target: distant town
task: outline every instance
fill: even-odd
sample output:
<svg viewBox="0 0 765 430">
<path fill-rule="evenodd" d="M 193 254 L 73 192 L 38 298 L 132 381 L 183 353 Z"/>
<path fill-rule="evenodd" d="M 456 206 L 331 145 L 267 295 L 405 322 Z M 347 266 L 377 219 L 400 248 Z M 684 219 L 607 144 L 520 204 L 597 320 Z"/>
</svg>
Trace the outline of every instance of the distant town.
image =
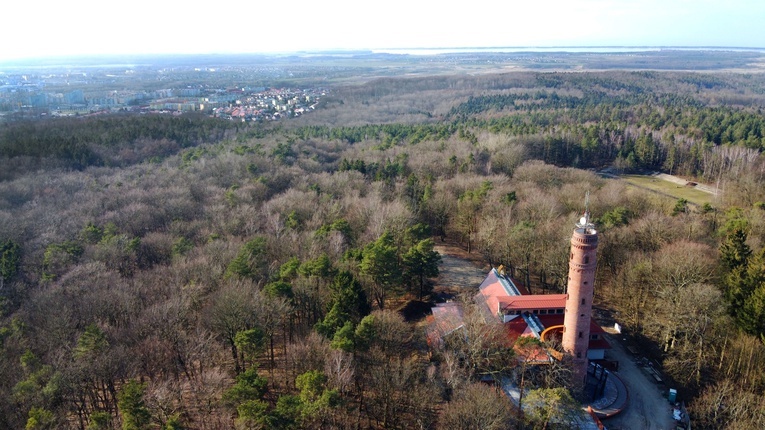
<svg viewBox="0 0 765 430">
<path fill-rule="evenodd" d="M 270 121 L 299 116 L 315 109 L 319 100 L 329 92 L 323 88 L 306 88 L 226 85 L 232 80 L 223 79 L 218 83 L 183 84 L 176 76 L 191 73 L 210 76 L 215 75 L 218 70 L 214 68 L 196 68 L 192 71 L 176 71 L 123 69 L 119 72 L 101 68 L 83 71 L 48 71 L 36 73 L 0 73 L 0 116 L 29 117 L 59 117 L 88 116 L 120 112 L 164 113 L 177 115 L 188 112 L 196 112 L 220 118 L 245 122 L 262 120 Z M 165 80 L 179 84 L 162 88 L 139 88 L 148 86 L 147 79 L 152 86 Z"/>
<path fill-rule="evenodd" d="M 450 74 L 505 73 L 510 69 L 546 72 L 580 71 L 585 69 L 604 70 L 673 70 L 677 71 L 748 70 L 759 72 L 763 57 L 763 50 L 664 48 L 646 48 L 637 52 L 630 48 L 615 47 L 566 50 L 553 52 L 539 48 L 503 48 L 435 51 L 409 50 L 386 52 L 360 51 L 324 52 L 263 55 L 258 54 L 208 55 L 164 55 L 118 56 L 0 61 L 0 119 L 87 116 L 119 112 L 160 113 L 178 115 L 189 112 L 240 121 L 270 121 L 303 115 L 315 109 L 333 85 L 361 84 L 375 79 L 406 75 L 413 76 Z"/>
</svg>

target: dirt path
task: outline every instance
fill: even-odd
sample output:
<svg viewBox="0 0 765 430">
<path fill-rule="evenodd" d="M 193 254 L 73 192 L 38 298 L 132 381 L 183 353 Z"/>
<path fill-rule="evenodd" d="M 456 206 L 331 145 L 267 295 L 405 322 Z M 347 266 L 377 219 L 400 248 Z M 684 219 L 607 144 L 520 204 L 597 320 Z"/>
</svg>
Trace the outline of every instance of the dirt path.
<svg viewBox="0 0 765 430">
<path fill-rule="evenodd" d="M 655 171 L 652 175 L 660 179 L 678 184 L 678 185 L 685 186 L 692 182 L 687 180 L 677 176 L 656 172 Z M 693 182 L 695 184 L 693 187 L 698 190 L 702 191 L 715 196 L 717 195 L 717 189 L 710 185 L 698 183 Z"/>
<path fill-rule="evenodd" d="M 435 290 L 455 293 L 463 291 L 477 291 L 479 286 L 486 276 L 489 270 L 488 264 L 482 263 L 482 259 L 478 256 L 473 254 L 468 254 L 458 246 L 446 243 L 437 245 L 433 249 L 440 253 L 442 258 L 441 264 L 439 267 L 439 275 L 436 281 Z"/>
<path fill-rule="evenodd" d="M 672 408 L 658 387 L 635 363 L 632 356 L 625 350 L 619 340 L 618 335 L 607 335 L 612 348 L 607 354 L 608 358 L 619 361 L 619 369 L 617 373 L 627 387 L 629 394 L 629 400 L 627 408 L 612 418 L 603 421 L 609 430 L 631 430 L 635 429 L 650 430 L 666 430 L 675 428 L 675 422 L 672 417 Z"/>
</svg>

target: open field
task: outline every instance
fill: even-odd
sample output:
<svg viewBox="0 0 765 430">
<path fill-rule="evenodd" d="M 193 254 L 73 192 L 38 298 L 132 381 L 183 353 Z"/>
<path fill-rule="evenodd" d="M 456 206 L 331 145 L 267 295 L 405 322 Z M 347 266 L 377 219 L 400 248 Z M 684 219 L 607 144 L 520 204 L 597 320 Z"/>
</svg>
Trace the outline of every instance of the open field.
<svg viewBox="0 0 765 430">
<path fill-rule="evenodd" d="M 688 186 L 665 180 L 652 175 L 620 175 L 619 178 L 634 186 L 661 194 L 677 199 L 683 198 L 692 204 L 700 206 L 706 203 L 713 204 L 715 197 L 713 194 Z"/>
</svg>

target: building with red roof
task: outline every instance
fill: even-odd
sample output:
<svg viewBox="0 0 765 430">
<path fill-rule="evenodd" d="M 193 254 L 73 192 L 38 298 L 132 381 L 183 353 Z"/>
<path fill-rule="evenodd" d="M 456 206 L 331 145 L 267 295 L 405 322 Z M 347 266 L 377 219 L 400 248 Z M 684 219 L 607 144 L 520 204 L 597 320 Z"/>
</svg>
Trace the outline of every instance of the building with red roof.
<svg viewBox="0 0 765 430">
<path fill-rule="evenodd" d="M 443 340 L 454 332 L 461 329 L 464 325 L 462 307 L 457 302 L 438 303 L 432 310 L 432 314 L 429 326 L 426 335 L 428 343 L 433 347 L 439 347 L 443 346 Z"/>
<path fill-rule="evenodd" d="M 531 336 L 541 340 L 550 340 L 556 334 L 560 339 L 564 322 L 567 294 L 528 294 L 528 290 L 506 274 L 502 266 L 490 270 L 474 298 L 487 322 L 496 321 L 503 323 L 511 341 L 523 336 Z M 428 334 L 429 343 L 434 346 L 441 345 L 440 340 L 463 327 L 463 313 L 459 303 L 451 302 L 437 305 L 432 310 L 432 320 Z M 587 355 L 588 360 L 600 360 L 604 358 L 606 349 L 611 349 L 603 335 L 605 331 L 594 321 L 590 320 L 589 345 Z M 538 356 L 535 361 L 541 361 Z"/>
<path fill-rule="evenodd" d="M 507 334 L 507 340 L 515 349 L 519 360 L 534 364 L 549 364 L 566 356 L 570 357 L 573 374 L 572 389 L 582 394 L 592 386 L 595 392 L 601 391 L 605 380 L 597 376 L 588 383 L 588 371 L 591 361 L 605 360 L 605 351 L 611 348 L 604 336 L 604 331 L 592 318 L 592 309 L 597 259 L 598 232 L 590 221 L 589 212 L 585 209 L 584 215 L 576 225 L 572 233 L 569 263 L 568 281 L 565 294 L 553 294 L 533 295 L 507 275 L 503 267 L 492 268 L 480 285 L 474 299 L 486 323 L 502 323 Z M 462 310 L 458 304 L 451 303 L 434 307 L 428 338 L 431 345 L 442 345 L 441 340 L 462 328 Z M 521 337 L 536 338 L 542 342 L 517 342 Z"/>
<path fill-rule="evenodd" d="M 572 234 L 569 263 L 568 282 L 565 294 L 533 295 L 507 275 L 503 267 L 492 268 L 480 285 L 474 299 L 487 323 L 493 322 L 503 324 L 509 340 L 515 346 L 519 359 L 536 363 L 551 363 L 555 359 L 561 359 L 566 355 L 570 357 L 572 365 L 574 390 L 581 392 L 587 384 L 589 363 L 595 360 L 603 360 L 610 346 L 604 337 L 604 331 L 592 318 L 592 309 L 597 261 L 598 232 L 590 221 L 587 195 L 583 217 L 576 224 Z M 458 304 L 434 307 L 429 339 L 432 345 L 441 344 L 438 340 L 461 328 L 462 312 Z M 522 342 L 523 346 L 519 348 L 517 340 L 522 337 L 533 337 L 545 342 L 543 346 L 526 347 L 525 345 L 541 345 L 533 342 Z M 550 346 L 552 340 L 560 340 L 559 347 Z"/>
<path fill-rule="evenodd" d="M 527 290 L 510 278 L 501 267 L 491 269 L 475 297 L 486 318 L 492 318 L 504 323 L 510 337 L 515 338 L 522 336 L 533 336 L 541 340 L 550 340 L 550 338 L 543 339 L 542 335 L 549 328 L 548 336 L 555 332 L 555 328 L 559 328 L 561 333 L 564 323 L 567 294 L 552 294 L 534 295 L 528 294 Z M 589 344 L 587 355 L 588 360 L 599 360 L 604 358 L 606 349 L 610 349 L 610 346 L 603 336 L 604 330 L 595 322 L 590 319 L 590 327 Z"/>
</svg>

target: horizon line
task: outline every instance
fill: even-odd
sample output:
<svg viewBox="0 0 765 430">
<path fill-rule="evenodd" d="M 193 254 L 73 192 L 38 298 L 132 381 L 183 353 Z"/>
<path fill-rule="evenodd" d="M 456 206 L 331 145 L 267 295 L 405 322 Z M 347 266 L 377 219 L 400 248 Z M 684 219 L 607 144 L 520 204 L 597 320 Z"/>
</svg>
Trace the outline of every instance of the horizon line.
<svg viewBox="0 0 765 430">
<path fill-rule="evenodd" d="M 70 59 L 129 57 L 155 57 L 168 56 L 183 57 L 206 56 L 236 56 L 247 55 L 270 56 L 283 56 L 293 54 L 363 53 L 384 53 L 402 51 L 441 51 L 456 50 L 468 52 L 472 50 L 480 51 L 495 50 L 523 50 L 534 53 L 533 49 L 550 50 L 555 49 L 600 50 L 604 49 L 655 50 L 670 50 L 674 49 L 683 50 L 710 50 L 765 51 L 765 47 L 751 46 L 703 45 L 508 45 L 506 46 L 448 46 L 430 47 L 426 46 L 410 47 L 343 48 L 329 48 L 271 51 L 226 51 L 204 52 L 174 52 L 154 53 L 150 52 L 138 53 L 88 53 L 57 55 L 48 55 L 0 59 L 0 64 L 5 64 Z M 397 55 L 410 55 L 403 53 Z"/>
</svg>

